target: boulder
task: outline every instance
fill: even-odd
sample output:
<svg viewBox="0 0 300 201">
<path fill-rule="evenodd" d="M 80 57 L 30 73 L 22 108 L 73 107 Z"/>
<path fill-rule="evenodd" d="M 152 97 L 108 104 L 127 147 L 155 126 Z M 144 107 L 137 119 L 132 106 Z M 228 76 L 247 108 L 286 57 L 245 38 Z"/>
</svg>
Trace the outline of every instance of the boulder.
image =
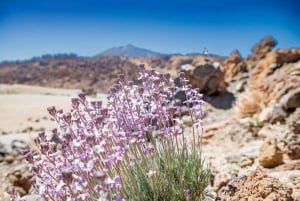
<svg viewBox="0 0 300 201">
<path fill-rule="evenodd" d="M 260 149 L 260 152 L 258 158 L 260 165 L 266 168 L 272 168 L 277 166 L 283 163 L 283 155 L 282 151 L 278 148 L 276 138 L 270 138 L 265 140 Z"/>
<path fill-rule="evenodd" d="M 263 122 L 267 122 L 274 123 L 283 121 L 287 115 L 287 114 L 280 105 L 271 105 L 271 106 L 264 108 L 260 114 L 258 118 L 259 120 Z"/>
<path fill-rule="evenodd" d="M 281 98 L 280 103 L 286 110 L 298 108 L 300 107 L 300 85 L 299 88 L 298 88 L 291 90 Z"/>
<path fill-rule="evenodd" d="M 205 62 L 195 67 L 191 65 L 185 65 L 181 67 L 181 71 L 185 72 L 186 76 L 193 88 L 199 88 L 199 91 L 207 95 L 211 95 L 225 92 L 226 90 L 226 86 L 223 72 L 219 69 L 214 66 L 211 62 Z"/>
<path fill-rule="evenodd" d="M 236 50 L 231 53 L 231 54 L 224 62 L 222 68 L 221 68 L 224 73 L 225 81 L 228 82 L 232 81 L 233 80 L 238 80 L 242 78 L 243 73 L 247 72 L 247 66 L 245 62 L 238 51 Z"/>
</svg>

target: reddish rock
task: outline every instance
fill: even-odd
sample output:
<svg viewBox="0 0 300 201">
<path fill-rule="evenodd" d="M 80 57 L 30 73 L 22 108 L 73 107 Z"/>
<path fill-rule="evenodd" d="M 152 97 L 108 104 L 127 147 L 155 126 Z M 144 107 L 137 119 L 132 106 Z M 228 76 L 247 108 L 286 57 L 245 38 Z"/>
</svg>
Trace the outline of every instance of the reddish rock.
<svg viewBox="0 0 300 201">
<path fill-rule="evenodd" d="M 292 94 L 287 99 L 286 104 L 281 103 L 281 99 L 287 94 L 292 93 L 291 91 L 295 90 L 300 88 L 300 49 L 291 49 L 289 50 L 278 50 L 270 52 L 266 55 L 264 59 L 260 60 L 250 73 L 250 77 L 248 86 L 245 92 L 238 98 L 237 104 L 241 110 L 242 114 L 256 114 L 261 111 L 261 107 L 265 107 L 279 103 L 283 107 L 286 105 L 290 105 L 286 107 L 295 108 L 299 101 L 298 93 Z"/>
</svg>

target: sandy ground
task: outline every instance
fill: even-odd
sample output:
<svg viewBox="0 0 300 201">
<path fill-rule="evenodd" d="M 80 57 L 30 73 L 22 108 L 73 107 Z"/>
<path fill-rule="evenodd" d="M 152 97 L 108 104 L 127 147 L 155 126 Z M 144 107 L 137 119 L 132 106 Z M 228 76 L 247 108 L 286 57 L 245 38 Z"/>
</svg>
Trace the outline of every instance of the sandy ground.
<svg viewBox="0 0 300 201">
<path fill-rule="evenodd" d="M 48 130 L 54 128 L 55 124 L 50 120 L 50 115 L 48 114 L 47 107 L 54 106 L 59 109 L 63 109 L 65 111 L 69 111 L 71 108 L 71 97 L 77 97 L 81 90 L 76 90 L 56 89 L 50 88 L 29 86 L 19 85 L 6 85 L 0 84 L 0 135 L 26 133 L 30 131 L 37 131 L 43 129 Z M 105 93 L 98 96 L 105 101 Z"/>
</svg>

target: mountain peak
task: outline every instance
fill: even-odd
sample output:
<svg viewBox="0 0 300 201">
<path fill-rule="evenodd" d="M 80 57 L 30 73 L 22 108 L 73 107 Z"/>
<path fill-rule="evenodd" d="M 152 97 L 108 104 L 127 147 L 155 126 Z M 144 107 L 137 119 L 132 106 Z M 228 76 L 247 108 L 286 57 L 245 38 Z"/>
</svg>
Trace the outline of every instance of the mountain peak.
<svg viewBox="0 0 300 201">
<path fill-rule="evenodd" d="M 138 47 L 135 46 L 131 44 L 126 44 L 128 45 L 118 47 L 114 47 L 107 50 L 98 55 L 99 56 L 117 56 L 134 57 L 156 57 L 163 56 L 164 54 L 156 52 L 146 49 Z"/>
</svg>

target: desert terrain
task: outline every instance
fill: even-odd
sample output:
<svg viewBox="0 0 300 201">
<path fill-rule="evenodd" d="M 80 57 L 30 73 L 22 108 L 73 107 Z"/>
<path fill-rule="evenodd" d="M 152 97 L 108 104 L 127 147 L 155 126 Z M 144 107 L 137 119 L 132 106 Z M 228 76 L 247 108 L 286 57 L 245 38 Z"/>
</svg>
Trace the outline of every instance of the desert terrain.
<svg viewBox="0 0 300 201">
<path fill-rule="evenodd" d="M 0 196 L 0 200 L 6 201 L 10 200 L 7 191 L 14 186 L 26 201 L 41 200 L 38 196 L 30 194 L 31 188 L 29 180 L 32 176 L 22 155 L 22 148 L 34 147 L 33 140 L 39 131 L 50 132 L 55 126 L 47 111 L 47 107 L 52 106 L 68 111 L 71 107 L 71 98 L 77 96 L 82 90 L 89 94 L 88 98 L 106 100 L 108 90 L 119 73 L 124 73 L 128 79 L 137 81 L 137 73 L 136 68 L 139 63 L 144 63 L 149 70 L 153 66 L 157 71 L 170 73 L 175 80 L 179 71 L 185 71 L 192 85 L 200 89 L 204 96 L 207 115 L 204 120 L 205 130 L 203 137 L 203 155 L 211 170 L 211 181 L 205 192 L 203 199 L 207 201 L 220 200 L 264 200 L 269 201 L 273 200 L 294 201 L 300 200 L 300 64 L 300 48 L 274 50 L 276 42 L 271 37 L 267 37 L 253 46 L 251 55 L 247 58 L 242 58 L 238 51 L 234 51 L 228 58 L 220 58 L 213 56 L 174 56 L 158 58 L 126 58 L 122 57 L 78 58 L 70 57 L 42 58 L 19 63 L 0 63 Z M 183 117 L 187 132 L 191 124 L 189 118 Z M 179 99 L 184 98 L 178 94 Z"/>
</svg>

